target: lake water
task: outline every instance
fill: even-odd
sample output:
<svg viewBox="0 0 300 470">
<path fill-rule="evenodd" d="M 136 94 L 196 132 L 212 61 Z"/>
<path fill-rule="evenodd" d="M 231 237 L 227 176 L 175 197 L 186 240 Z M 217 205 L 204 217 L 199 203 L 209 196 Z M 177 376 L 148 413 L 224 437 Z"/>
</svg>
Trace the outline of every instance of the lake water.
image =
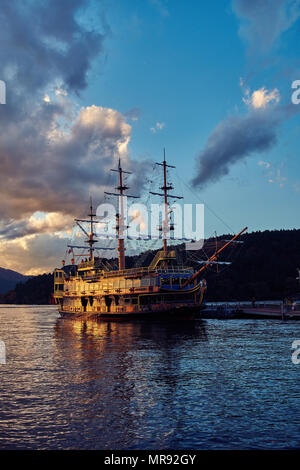
<svg viewBox="0 0 300 470">
<path fill-rule="evenodd" d="M 218 449 L 279 449 L 300 447 L 300 366 L 291 362 L 292 342 L 300 337 L 300 322 L 269 320 L 207 320 L 172 324 L 140 322 L 116 323 L 84 322 L 59 319 L 56 308 L 51 306 L 0 306 L 0 338 L 6 345 L 6 364 L 0 364 L 0 449 L 7 449 Z"/>
</svg>

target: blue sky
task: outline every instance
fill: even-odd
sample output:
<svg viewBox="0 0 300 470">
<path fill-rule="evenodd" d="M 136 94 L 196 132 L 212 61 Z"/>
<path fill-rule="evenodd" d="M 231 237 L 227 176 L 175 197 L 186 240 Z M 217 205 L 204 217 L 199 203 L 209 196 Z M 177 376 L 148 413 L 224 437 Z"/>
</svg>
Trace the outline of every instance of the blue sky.
<svg viewBox="0 0 300 470">
<path fill-rule="evenodd" d="M 7 103 L 0 106 L 0 266 L 31 274 L 52 270 L 63 255 L 74 217 L 84 215 L 90 194 L 98 204 L 112 183 L 109 170 L 119 156 L 136 177 L 132 184 L 134 192 L 139 190 L 144 177 L 152 173 L 147 161 L 161 161 L 165 146 L 168 161 L 178 167 L 171 174 L 178 195 L 183 195 L 187 203 L 205 202 L 205 236 L 238 231 L 248 225 L 248 231 L 299 228 L 300 168 L 299 150 L 300 106 L 291 103 L 292 82 L 300 79 L 300 0 L 220 0 L 216 1 L 146 0 L 2 0 L 0 15 L 0 40 L 5 46 L 0 49 L 1 77 L 7 88 Z"/>
<path fill-rule="evenodd" d="M 240 77 L 247 81 L 247 85 L 252 91 L 264 87 L 268 90 L 279 89 L 282 104 L 290 103 L 292 81 L 300 77 L 299 56 L 300 22 L 296 20 L 290 28 L 278 36 L 274 44 L 266 51 L 259 49 L 251 50 L 251 45 L 239 32 L 242 20 L 235 14 L 229 1 L 187 3 L 177 0 L 167 2 L 135 1 L 121 1 L 107 2 L 106 17 L 112 33 L 107 40 L 107 59 L 100 75 L 92 74 L 90 85 L 84 94 L 84 104 L 93 103 L 117 109 L 124 113 L 133 108 L 140 109 L 140 117 L 133 125 L 130 151 L 135 158 L 142 158 L 146 155 L 154 159 L 160 159 L 165 146 L 168 159 L 176 165 L 178 173 L 188 185 L 195 170 L 195 158 L 205 146 L 208 137 L 217 124 L 229 115 L 245 113 L 244 95 L 240 83 Z M 202 189 L 192 190 L 235 230 L 248 224 L 250 231 L 279 228 L 298 228 L 300 169 L 298 144 L 300 117 L 296 115 L 281 124 L 278 130 L 276 145 L 264 152 L 254 152 L 231 167 L 228 175 Z M 215 229 L 222 233 L 227 228 L 206 209 L 206 229 L 207 235 Z M 149 130 L 156 122 L 165 123 L 163 129 L 154 133 Z M 199 199 L 186 189 L 184 198 L 195 202 Z M 271 170 L 267 171 L 260 161 L 265 161 L 271 165 Z"/>
</svg>

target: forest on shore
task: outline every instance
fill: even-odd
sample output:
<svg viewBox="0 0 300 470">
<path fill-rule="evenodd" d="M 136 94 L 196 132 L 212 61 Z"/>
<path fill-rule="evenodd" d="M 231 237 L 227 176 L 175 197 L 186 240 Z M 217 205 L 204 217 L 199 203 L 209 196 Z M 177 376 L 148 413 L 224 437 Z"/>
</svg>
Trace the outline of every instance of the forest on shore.
<svg viewBox="0 0 300 470">
<path fill-rule="evenodd" d="M 218 264 L 208 268 L 203 275 L 207 281 L 208 285 L 206 301 L 228 301 L 251 300 L 254 296 L 255 300 L 281 300 L 287 297 L 296 295 L 300 293 L 300 287 L 297 270 L 300 265 L 300 229 L 288 230 L 260 231 L 244 234 L 238 239 L 244 243 L 232 244 L 219 260 L 231 260 L 231 265 Z M 14 289 L 0 295 L 0 304 L 48 304 L 53 303 L 53 274 L 49 273 L 33 277 L 22 283 L 18 283 Z M 150 251 L 128 259 L 128 268 L 138 264 L 148 265 L 155 252 Z M 185 261 L 185 257 L 191 255 L 185 252 L 183 246 L 176 246 L 178 257 Z M 192 263 L 195 267 L 199 266 L 194 255 Z M 214 239 L 208 241 L 211 246 L 215 250 Z M 219 239 L 228 240 L 230 235 L 223 235 Z M 204 252 L 196 254 L 198 259 L 203 258 Z M 205 254 L 210 255 L 209 251 L 204 245 Z"/>
</svg>

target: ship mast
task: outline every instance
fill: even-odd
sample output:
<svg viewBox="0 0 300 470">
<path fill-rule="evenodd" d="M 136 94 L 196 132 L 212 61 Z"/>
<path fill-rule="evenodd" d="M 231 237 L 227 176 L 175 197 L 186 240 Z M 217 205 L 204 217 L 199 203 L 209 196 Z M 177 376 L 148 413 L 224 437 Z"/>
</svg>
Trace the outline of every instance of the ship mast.
<svg viewBox="0 0 300 470">
<path fill-rule="evenodd" d="M 163 167 L 163 186 L 160 187 L 161 190 L 163 190 L 163 194 L 150 191 L 150 194 L 156 195 L 163 196 L 164 200 L 164 219 L 161 226 L 159 228 L 160 231 L 162 231 L 163 241 L 163 251 L 166 256 L 167 254 L 167 233 L 173 228 L 169 226 L 168 208 L 169 206 L 168 201 L 168 197 L 179 199 L 183 199 L 183 197 L 168 194 L 168 191 L 173 189 L 173 185 L 167 182 L 167 168 L 175 168 L 177 167 L 167 164 L 165 154 L 165 147 L 163 151 L 164 155 L 163 162 L 157 162 L 156 164 Z"/>
<path fill-rule="evenodd" d="M 116 215 L 116 220 L 117 222 L 116 229 L 118 240 L 118 262 L 119 270 L 125 269 L 125 249 L 126 251 L 124 240 L 124 229 L 129 227 L 127 225 L 125 228 L 124 211 L 124 207 L 123 198 L 124 196 L 133 198 L 137 198 L 134 196 L 125 194 L 125 191 L 130 188 L 123 183 L 123 174 L 131 174 L 131 172 L 126 171 L 122 170 L 120 158 L 118 164 L 118 169 L 111 169 L 111 171 L 118 173 L 118 181 L 119 185 L 114 189 L 118 190 L 118 193 L 104 192 L 108 195 L 119 196 L 119 211 Z"/>
<path fill-rule="evenodd" d="M 93 213 L 92 198 L 91 196 L 90 198 L 90 215 L 89 213 L 90 221 L 90 228 L 89 241 L 88 239 L 90 257 L 91 261 L 93 258 L 93 244 L 96 243 L 97 240 L 98 239 L 94 238 L 94 226 L 93 228 L 94 221 L 94 217 L 97 215 Z"/>
<path fill-rule="evenodd" d="M 95 249 L 93 245 L 98 241 L 95 237 L 94 228 L 94 224 L 99 221 L 95 221 L 94 218 L 97 216 L 93 212 L 92 198 L 90 196 L 90 213 L 88 214 L 89 220 L 81 219 L 75 219 L 76 224 L 77 224 L 82 231 L 87 237 L 88 238 L 84 241 L 89 244 L 89 256 L 90 260 L 93 260 L 94 256 L 94 249 Z M 85 222 L 90 224 L 90 232 L 88 233 L 83 226 L 82 226 L 80 222 Z M 76 246 L 71 245 L 67 245 L 72 248 Z M 81 247 L 77 247 L 75 248 L 79 248 Z"/>
<path fill-rule="evenodd" d="M 120 213 L 117 213 L 117 226 L 116 228 L 118 236 L 118 250 L 119 266 L 119 270 L 125 269 L 125 248 L 123 235 L 124 223 L 124 213 L 123 198 L 123 194 L 127 187 L 123 183 L 123 171 L 121 167 L 120 160 L 119 158 L 118 173 L 119 171 L 119 186 L 115 189 L 119 190 L 120 198 L 121 196 L 120 203 Z"/>
</svg>

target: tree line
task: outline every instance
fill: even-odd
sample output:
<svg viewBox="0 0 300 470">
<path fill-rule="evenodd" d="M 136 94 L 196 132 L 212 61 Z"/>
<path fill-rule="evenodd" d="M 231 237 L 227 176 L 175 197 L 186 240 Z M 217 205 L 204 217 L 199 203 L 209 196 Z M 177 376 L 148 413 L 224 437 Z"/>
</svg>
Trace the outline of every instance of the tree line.
<svg viewBox="0 0 300 470">
<path fill-rule="evenodd" d="M 211 266 L 203 273 L 208 285 L 206 296 L 206 301 L 229 301 L 250 300 L 254 298 L 258 300 L 281 300 L 287 297 L 296 295 L 300 293 L 300 285 L 297 279 L 297 269 L 300 265 L 300 230 L 290 230 L 258 231 L 242 235 L 239 240 L 244 243 L 233 244 L 220 256 L 220 260 L 232 261 L 230 265 L 219 264 Z M 30 278 L 24 283 L 17 284 L 14 290 L 0 296 L 0 303 L 19 304 L 49 304 L 53 302 L 53 274 L 44 274 Z M 194 267 L 199 269 L 198 260 L 213 253 L 215 248 L 213 239 L 208 241 L 211 245 L 210 252 L 204 245 L 204 250 L 193 254 L 192 259 L 186 260 L 190 255 L 182 245 L 174 247 L 176 249 L 178 258 L 185 262 L 189 261 Z M 141 255 L 128 258 L 127 267 L 132 267 L 138 264 L 143 265 L 149 265 L 156 251 L 149 251 Z M 230 235 L 224 235 L 219 239 L 228 240 Z"/>
</svg>

